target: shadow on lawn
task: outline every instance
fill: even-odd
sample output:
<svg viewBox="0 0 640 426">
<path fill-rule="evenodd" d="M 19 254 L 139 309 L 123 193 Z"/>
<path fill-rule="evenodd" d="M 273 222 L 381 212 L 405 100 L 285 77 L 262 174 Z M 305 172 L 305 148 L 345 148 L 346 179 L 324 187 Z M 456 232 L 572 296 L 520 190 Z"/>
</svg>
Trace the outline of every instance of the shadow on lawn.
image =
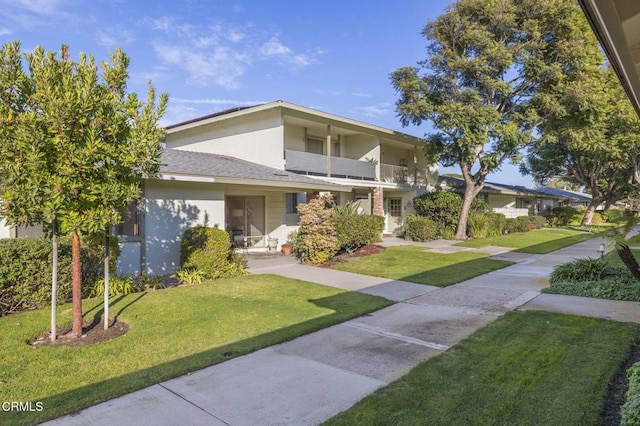
<svg viewBox="0 0 640 426">
<path fill-rule="evenodd" d="M 594 238 L 601 237 L 602 235 L 594 233 L 583 233 L 571 236 L 524 247 L 514 250 L 516 252 L 536 254 L 546 254 L 559 249 Z"/>
<path fill-rule="evenodd" d="M 433 286 L 444 287 L 459 283 L 466 280 L 497 270 L 507 267 L 516 263 L 508 261 L 485 258 L 474 259 L 460 262 L 454 264 L 409 275 L 399 278 L 398 280 Z"/>
<path fill-rule="evenodd" d="M 298 337 L 383 308 L 394 303 L 390 301 L 385 305 L 362 311 L 354 315 L 345 314 L 346 308 L 358 302 L 354 298 L 365 296 L 358 293 L 347 292 L 336 295 L 317 299 L 308 299 L 312 303 L 323 308 L 333 310 L 331 314 L 305 321 L 286 327 L 197 353 L 172 361 L 150 367 L 97 383 L 91 384 L 39 400 L 44 408 L 41 412 L 9 412 L 3 414 L 9 424 L 34 424 L 72 413 L 137 390 L 199 370 L 276 344 L 286 342 Z M 132 304 L 141 299 L 143 294 L 120 309 L 116 316 Z M 89 311 L 96 311 L 95 316 L 101 315 L 103 311 L 98 309 L 103 305 L 99 304 Z M 111 306 L 116 305 L 123 298 L 118 298 Z M 59 371 L 55 374 L 65 374 Z M 70 408 L 70 400 L 73 404 Z"/>
</svg>

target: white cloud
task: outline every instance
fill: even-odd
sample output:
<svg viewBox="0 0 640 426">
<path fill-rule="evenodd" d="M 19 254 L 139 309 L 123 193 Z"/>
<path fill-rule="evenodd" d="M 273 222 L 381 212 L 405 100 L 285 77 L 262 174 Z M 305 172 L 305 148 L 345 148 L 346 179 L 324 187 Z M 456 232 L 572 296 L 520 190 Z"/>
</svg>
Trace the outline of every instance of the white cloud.
<svg viewBox="0 0 640 426">
<path fill-rule="evenodd" d="M 135 37 L 134 33 L 119 26 L 118 27 L 110 28 L 105 29 L 98 32 L 98 43 L 103 46 L 110 47 L 117 47 L 128 44 L 134 41 L 136 37 Z"/>
<path fill-rule="evenodd" d="M 8 28 L 4 27 L 0 27 L 0 36 L 8 35 L 13 33 L 13 31 Z"/>
<path fill-rule="evenodd" d="M 245 72 L 249 60 L 245 55 L 223 46 L 219 46 L 212 49 L 205 49 L 197 50 L 176 45 L 160 44 L 154 44 L 154 50 L 161 60 L 169 64 L 184 69 L 189 75 L 189 82 L 201 85 L 207 85 L 212 82 L 227 89 L 237 89 L 241 86 L 239 79 Z"/>
<path fill-rule="evenodd" d="M 280 42 L 277 35 L 275 35 L 260 47 L 259 52 L 265 59 L 276 58 L 280 63 L 292 64 L 298 67 L 305 67 L 311 65 L 314 61 L 314 55 L 295 53 L 292 49 Z M 322 53 L 322 50 L 317 50 L 316 55 Z"/>
<path fill-rule="evenodd" d="M 351 93 L 351 95 L 355 97 L 370 97 L 371 95 L 367 93 L 355 92 Z"/>
<path fill-rule="evenodd" d="M 381 103 L 368 106 L 361 107 L 357 107 L 352 110 L 362 115 L 373 118 L 377 118 L 391 114 L 393 112 L 391 103 L 385 102 L 387 103 Z"/>
<path fill-rule="evenodd" d="M 59 13 L 61 6 L 65 1 L 63 0 L 3 0 L 2 3 L 11 5 L 11 6 L 20 8 L 32 13 L 42 15 L 51 15 L 49 14 Z"/>
</svg>

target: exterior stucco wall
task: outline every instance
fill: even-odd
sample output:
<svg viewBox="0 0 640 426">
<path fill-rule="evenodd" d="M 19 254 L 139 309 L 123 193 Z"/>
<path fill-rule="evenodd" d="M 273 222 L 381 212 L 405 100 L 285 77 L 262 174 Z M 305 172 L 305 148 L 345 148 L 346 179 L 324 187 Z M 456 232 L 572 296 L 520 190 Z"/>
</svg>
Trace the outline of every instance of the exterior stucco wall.
<svg viewBox="0 0 640 426">
<path fill-rule="evenodd" d="M 200 225 L 224 229 L 225 214 L 224 209 L 224 191 L 218 188 L 215 184 L 155 181 L 148 184 L 145 190 L 145 261 L 147 275 L 162 275 L 175 272 L 179 267 L 181 235 L 190 227 Z"/>
<path fill-rule="evenodd" d="M 261 112 L 238 117 L 171 133 L 171 129 L 166 136 L 165 141 L 167 148 L 178 149 L 232 156 L 248 161 L 280 169 L 284 168 L 283 152 L 284 148 L 284 134 L 282 120 L 278 111 L 263 111 Z"/>
<path fill-rule="evenodd" d="M 11 236 L 11 232 L 10 234 L 11 228 L 7 226 L 6 227 L 6 222 L 4 219 L 0 219 L 0 238 L 10 238 Z"/>
</svg>

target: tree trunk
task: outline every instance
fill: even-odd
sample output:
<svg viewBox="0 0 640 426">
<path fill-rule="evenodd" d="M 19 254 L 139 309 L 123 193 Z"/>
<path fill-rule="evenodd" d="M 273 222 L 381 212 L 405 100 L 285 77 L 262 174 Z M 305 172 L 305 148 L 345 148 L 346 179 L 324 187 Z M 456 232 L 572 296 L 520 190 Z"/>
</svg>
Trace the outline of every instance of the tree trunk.
<svg viewBox="0 0 640 426">
<path fill-rule="evenodd" d="M 600 204 L 600 200 L 592 199 L 583 217 L 583 219 L 581 225 L 583 226 L 587 226 L 591 225 L 591 223 L 596 207 Z"/>
<path fill-rule="evenodd" d="M 110 273 L 109 267 L 110 259 L 110 244 L 109 233 L 107 229 L 105 240 L 104 263 L 104 310 L 103 329 L 106 330 L 109 328 L 109 293 L 110 287 L 109 283 Z"/>
<path fill-rule="evenodd" d="M 634 256 L 630 248 L 627 244 L 616 245 L 616 250 L 619 257 L 624 264 L 630 272 L 636 279 L 640 280 L 640 266 Z"/>
<path fill-rule="evenodd" d="M 473 200 L 479 191 L 479 189 L 476 189 L 475 185 L 467 183 L 465 187 L 465 191 L 463 197 L 463 201 L 455 236 L 454 238 L 457 240 L 467 240 L 467 235 L 466 233 L 467 229 L 467 224 L 470 211 Z"/>
<path fill-rule="evenodd" d="M 73 232 L 72 237 L 72 299 L 73 321 L 72 330 L 67 337 L 77 338 L 81 336 L 82 332 L 82 298 L 81 287 L 82 283 L 81 272 L 81 256 L 80 251 L 81 245 L 79 236 L 77 232 Z"/>
<path fill-rule="evenodd" d="M 51 310 L 51 328 L 50 339 L 53 343 L 56 339 L 57 327 L 56 323 L 57 309 L 57 286 L 58 264 L 58 248 L 57 225 L 55 220 L 52 221 L 52 241 L 53 251 L 52 280 Z"/>
</svg>

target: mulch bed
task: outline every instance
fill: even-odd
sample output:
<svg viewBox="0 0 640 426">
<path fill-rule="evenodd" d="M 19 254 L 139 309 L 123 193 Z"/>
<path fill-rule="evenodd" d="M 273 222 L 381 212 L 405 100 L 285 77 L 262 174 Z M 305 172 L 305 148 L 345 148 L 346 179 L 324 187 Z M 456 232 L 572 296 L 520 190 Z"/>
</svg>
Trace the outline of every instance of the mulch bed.
<svg viewBox="0 0 640 426">
<path fill-rule="evenodd" d="M 83 323 L 83 329 L 81 337 L 73 338 L 60 337 L 71 331 L 71 327 L 57 329 L 57 339 L 53 342 L 50 341 L 50 332 L 45 332 L 30 344 L 36 346 L 81 346 L 94 344 L 111 340 L 126 334 L 129 328 L 129 324 L 119 321 L 112 322 L 107 330 L 104 330 L 102 321 L 94 321 L 90 323 Z"/>
<path fill-rule="evenodd" d="M 329 268 L 339 263 L 342 263 L 354 258 L 376 254 L 383 252 L 386 248 L 382 246 L 375 244 L 369 244 L 371 245 L 364 246 L 352 253 L 346 253 L 340 254 L 334 257 L 334 259 L 319 266 Z"/>
</svg>

